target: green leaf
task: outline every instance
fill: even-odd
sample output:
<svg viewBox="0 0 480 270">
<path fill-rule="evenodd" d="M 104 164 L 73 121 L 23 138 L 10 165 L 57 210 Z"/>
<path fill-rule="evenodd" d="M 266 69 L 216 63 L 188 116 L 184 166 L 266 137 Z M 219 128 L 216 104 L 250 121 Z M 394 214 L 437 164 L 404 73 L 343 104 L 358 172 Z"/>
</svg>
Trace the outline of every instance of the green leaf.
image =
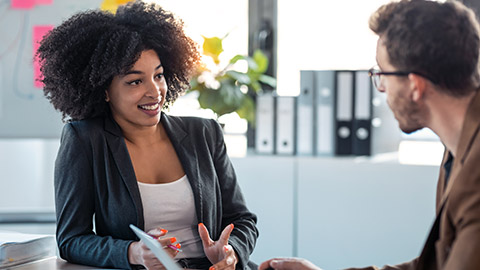
<svg viewBox="0 0 480 270">
<path fill-rule="evenodd" d="M 224 104 L 225 103 L 229 108 L 229 112 L 233 112 L 234 111 L 240 107 L 243 101 L 244 95 L 240 90 L 240 87 L 230 80 L 226 81 L 222 81 L 221 83 L 221 87 L 219 89 Z"/>
<path fill-rule="evenodd" d="M 235 64 L 238 60 L 245 60 L 246 56 L 242 55 L 235 55 L 230 61 L 229 63 L 231 64 Z"/>
<path fill-rule="evenodd" d="M 252 58 L 247 56 L 248 57 L 245 57 L 246 62 L 247 60 L 249 71 L 257 71 L 258 69 L 258 65 L 256 61 Z"/>
<path fill-rule="evenodd" d="M 239 116 L 244 119 L 245 119 L 252 124 L 254 124 L 255 116 L 255 104 L 250 96 L 245 96 L 245 97 L 242 104 L 236 111 Z"/>
<path fill-rule="evenodd" d="M 197 77 L 193 77 L 190 81 L 189 83 L 190 85 L 190 90 L 193 90 L 197 88 L 199 84 Z"/>
<path fill-rule="evenodd" d="M 256 92 L 260 92 L 262 89 L 261 85 L 259 85 L 261 84 L 257 82 L 259 81 L 253 81 L 250 86 L 251 86 L 252 89 Z"/>
<path fill-rule="evenodd" d="M 203 49 L 203 53 L 208 56 L 212 57 L 212 58 L 216 64 L 219 64 L 219 55 L 223 52 L 223 48 L 222 41 L 224 40 L 218 37 L 214 37 L 208 38 L 204 36 L 201 36 L 204 38 Z"/>
<path fill-rule="evenodd" d="M 239 86 L 236 86 L 232 80 L 225 80 L 221 82 L 221 87 L 218 89 L 214 89 L 206 88 L 200 92 L 198 99 L 201 107 L 210 109 L 216 113 L 219 118 L 222 115 L 236 111 L 242 104 L 245 96 L 240 90 Z"/>
<path fill-rule="evenodd" d="M 275 88 L 276 86 L 276 80 L 275 78 L 268 75 L 265 75 L 263 74 L 259 76 L 258 80 L 263 83 Z"/>
<path fill-rule="evenodd" d="M 244 60 L 247 61 L 249 71 L 250 70 L 255 70 L 255 72 L 258 68 L 258 65 L 256 61 L 251 57 L 242 55 L 236 55 L 231 59 L 229 63 L 232 64 L 234 64 L 240 60 Z"/>
<path fill-rule="evenodd" d="M 267 70 L 269 62 L 267 57 L 260 49 L 256 49 L 253 55 L 253 58 L 257 65 L 258 66 L 257 69 L 254 70 L 259 73 L 263 73 Z"/>
<path fill-rule="evenodd" d="M 251 78 L 246 74 L 241 72 L 230 70 L 231 71 L 227 71 L 225 75 L 226 75 L 237 81 L 241 84 L 249 85 L 251 82 Z"/>
<path fill-rule="evenodd" d="M 215 102 L 220 96 L 217 90 L 209 88 L 204 88 L 203 91 L 199 91 L 199 95 L 198 100 L 201 108 L 207 109 L 212 108 L 213 104 L 215 104 Z"/>
</svg>

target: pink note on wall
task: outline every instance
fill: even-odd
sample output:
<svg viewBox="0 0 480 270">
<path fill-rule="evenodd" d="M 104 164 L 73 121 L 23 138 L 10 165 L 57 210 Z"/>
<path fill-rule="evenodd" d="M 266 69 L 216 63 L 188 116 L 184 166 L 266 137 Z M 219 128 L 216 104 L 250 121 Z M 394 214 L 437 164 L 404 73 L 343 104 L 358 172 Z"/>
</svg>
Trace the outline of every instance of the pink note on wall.
<svg viewBox="0 0 480 270">
<path fill-rule="evenodd" d="M 35 5 L 35 1 L 37 0 L 11 0 L 11 8 L 14 9 L 32 9 Z"/>
<path fill-rule="evenodd" d="M 53 2 L 53 0 L 34 0 L 35 4 L 42 5 L 51 5 Z"/>
<path fill-rule="evenodd" d="M 33 26 L 33 54 L 35 55 L 40 45 L 39 43 L 47 32 L 53 29 L 55 27 L 52 25 L 36 25 L 38 26 Z M 43 77 L 40 71 L 40 66 L 39 62 L 37 58 L 35 58 L 34 61 L 33 65 L 34 77 L 34 86 L 38 88 L 43 88 L 43 84 L 39 80 L 43 79 Z"/>
</svg>

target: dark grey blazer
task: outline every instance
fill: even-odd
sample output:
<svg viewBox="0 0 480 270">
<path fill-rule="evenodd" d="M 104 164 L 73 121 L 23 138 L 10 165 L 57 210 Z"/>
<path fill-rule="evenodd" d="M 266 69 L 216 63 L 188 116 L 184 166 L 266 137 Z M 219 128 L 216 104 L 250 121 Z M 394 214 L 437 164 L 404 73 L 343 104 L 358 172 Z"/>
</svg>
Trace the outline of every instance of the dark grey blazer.
<svg viewBox="0 0 480 270">
<path fill-rule="evenodd" d="M 72 122 L 65 125 L 62 133 L 61 144 L 55 164 L 55 198 L 57 222 L 57 241 L 61 257 L 71 262 L 101 267 L 130 268 L 127 255 L 128 246 L 133 240 L 138 240 L 127 225 L 134 224 L 144 230 L 143 208 L 135 174 L 121 130 L 112 117 L 106 117 Z M 239 258 L 237 269 L 247 269 L 248 259 L 255 245 L 258 234 L 256 226 L 256 216 L 247 209 L 231 163 L 226 153 L 222 130 L 216 121 L 193 117 L 173 117 L 162 113 L 161 123 L 165 128 L 189 180 L 193 191 L 198 222 L 205 223 L 213 240 L 217 240 L 225 226 L 233 222 L 234 229 L 229 240 Z"/>
</svg>

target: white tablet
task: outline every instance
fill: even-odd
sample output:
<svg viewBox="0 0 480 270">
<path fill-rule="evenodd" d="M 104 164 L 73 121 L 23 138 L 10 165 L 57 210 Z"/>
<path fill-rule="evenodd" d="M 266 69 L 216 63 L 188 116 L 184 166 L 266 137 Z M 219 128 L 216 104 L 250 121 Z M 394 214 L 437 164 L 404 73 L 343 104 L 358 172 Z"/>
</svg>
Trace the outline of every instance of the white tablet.
<svg viewBox="0 0 480 270">
<path fill-rule="evenodd" d="M 137 227 L 131 224 L 129 226 L 133 231 L 145 244 L 154 254 L 158 259 L 165 267 L 168 270 L 180 270 L 182 269 L 164 249 L 157 240 L 152 237 Z"/>
</svg>

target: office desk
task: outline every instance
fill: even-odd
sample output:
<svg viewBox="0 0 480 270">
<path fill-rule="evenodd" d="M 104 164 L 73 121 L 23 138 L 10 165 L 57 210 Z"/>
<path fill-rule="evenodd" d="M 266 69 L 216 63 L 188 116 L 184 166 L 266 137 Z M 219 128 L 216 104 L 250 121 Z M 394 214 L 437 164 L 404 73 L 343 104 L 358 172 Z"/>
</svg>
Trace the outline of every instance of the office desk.
<svg viewBox="0 0 480 270">
<path fill-rule="evenodd" d="M 98 268 L 89 266 L 74 264 L 68 262 L 62 259 L 55 257 L 51 257 L 37 261 L 12 267 L 6 269 L 19 270 L 78 270 L 83 269 L 81 270 L 88 269 L 106 269 L 104 268 Z"/>
</svg>

